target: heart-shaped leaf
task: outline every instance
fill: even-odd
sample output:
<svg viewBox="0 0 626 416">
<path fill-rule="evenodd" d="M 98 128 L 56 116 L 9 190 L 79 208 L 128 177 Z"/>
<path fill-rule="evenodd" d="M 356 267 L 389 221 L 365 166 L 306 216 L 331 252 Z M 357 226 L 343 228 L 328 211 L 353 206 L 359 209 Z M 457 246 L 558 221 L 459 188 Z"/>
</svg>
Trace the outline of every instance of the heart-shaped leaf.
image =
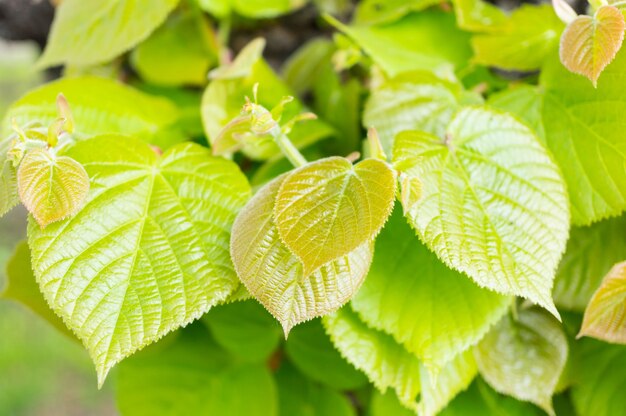
<svg viewBox="0 0 626 416">
<path fill-rule="evenodd" d="M 615 265 L 603 280 L 601 285 L 594 294 L 586 309 L 582 326 L 579 336 L 591 336 L 608 342 L 626 344 L 626 261 Z"/>
<path fill-rule="evenodd" d="M 361 246 L 368 243 L 378 234 L 391 212 L 394 202 L 396 181 L 394 172 L 385 162 L 375 159 L 367 159 L 353 166 L 346 158 L 332 157 L 308 164 L 287 175 L 282 182 L 278 191 L 274 208 L 274 220 L 280 237 L 287 247 L 301 260 L 305 277 L 330 261 L 346 255 Z"/>
<path fill-rule="evenodd" d="M 122 136 L 100 136 L 76 144 L 66 154 L 83 164 L 93 182 L 86 203 L 78 215 L 42 229 L 31 220 L 28 232 L 35 275 L 47 301 L 86 346 L 96 366 L 100 385 L 114 364 L 171 331 L 196 319 L 230 294 L 239 285 L 228 252 L 229 231 L 236 214 L 248 198 L 250 189 L 245 178 L 233 162 L 211 156 L 209 150 L 195 144 L 179 144 L 159 157 L 146 143 Z"/>
<path fill-rule="evenodd" d="M 317 269 L 306 277 L 303 272 L 303 265 L 281 240 L 273 218 L 274 207 L 277 194 L 287 175 L 282 175 L 263 187 L 248 203 L 238 216 L 233 226 L 231 244 L 231 255 L 238 275 L 249 291 L 281 323 L 286 334 L 297 324 L 334 311 L 347 302 L 359 288 L 368 271 L 372 256 L 372 245 L 368 240 L 347 255 L 341 256 Z"/>
<path fill-rule="evenodd" d="M 66 156 L 56 156 L 44 149 L 33 149 L 26 154 L 20 163 L 17 175 L 17 180 L 20 199 L 39 224 L 42 227 L 75 214 L 82 206 L 89 190 L 89 178 L 83 166 L 75 160 Z"/>
<path fill-rule="evenodd" d="M 563 65 L 571 71 L 586 76 L 596 87 L 599 76 L 607 65 L 614 59 L 622 44 L 626 26 L 622 12 L 614 6 L 603 6 L 598 9 L 593 17 L 587 16 L 579 16 L 568 25 L 562 35 L 560 46 L 560 58 Z"/>
</svg>

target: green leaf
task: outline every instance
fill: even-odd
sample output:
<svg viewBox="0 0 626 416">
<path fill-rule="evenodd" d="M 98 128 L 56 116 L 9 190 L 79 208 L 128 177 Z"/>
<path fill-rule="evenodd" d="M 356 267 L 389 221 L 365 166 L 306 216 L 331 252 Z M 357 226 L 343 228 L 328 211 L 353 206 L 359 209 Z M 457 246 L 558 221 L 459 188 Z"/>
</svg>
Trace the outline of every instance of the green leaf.
<svg viewBox="0 0 626 416">
<path fill-rule="evenodd" d="M 496 391 L 510 395 L 517 399 L 534 403 L 553 416 L 552 399 L 559 377 L 565 366 L 568 353 L 568 343 L 561 327 L 555 319 L 539 309 L 521 309 L 517 320 L 510 316 L 504 317 L 485 337 L 474 350 L 479 372 Z"/>
<path fill-rule="evenodd" d="M 479 341 L 494 323 L 499 321 L 510 305 L 510 299 L 478 287 L 465 276 L 448 268 L 438 260 L 436 256 L 421 243 L 397 207 L 377 240 L 373 262 L 366 280 L 352 301 L 353 309 L 371 326 L 390 334 L 410 352 L 414 353 L 428 367 L 436 372 L 460 353 Z"/>
<path fill-rule="evenodd" d="M 57 9 L 45 51 L 38 64 L 41 68 L 61 64 L 67 64 L 79 66 L 88 66 L 107 62 L 128 50 L 150 35 L 150 33 L 164 22 L 167 16 L 177 6 L 178 0 L 111 0 L 103 3 L 79 0 L 64 0 Z"/>
<path fill-rule="evenodd" d="M 239 214 L 232 229 L 231 254 L 238 275 L 249 291 L 281 324 L 286 334 L 297 324 L 334 311 L 347 302 L 359 288 L 367 273 L 372 258 L 372 247 L 368 241 L 347 255 L 339 258 L 323 266 L 307 277 L 303 273 L 303 266 L 279 238 L 278 231 L 273 219 L 273 212 L 277 193 L 286 175 L 277 178 L 259 190 Z"/>
<path fill-rule="evenodd" d="M 203 319 L 210 329 L 216 341 L 224 348 L 244 361 L 258 362 L 266 361 L 278 346 L 281 340 L 281 328 L 273 318 L 257 301 L 248 300 L 219 306 L 211 310 Z"/>
<path fill-rule="evenodd" d="M 514 11 L 506 21 L 498 25 L 486 28 L 487 33 L 473 36 L 471 42 L 475 53 L 474 61 L 479 64 L 511 70 L 532 70 L 539 69 L 545 61 L 557 48 L 560 33 L 563 29 L 563 24 L 556 15 L 551 5 L 544 4 L 539 6 L 529 5 L 524 5 Z"/>
<path fill-rule="evenodd" d="M 580 416 L 610 416 L 622 414 L 626 404 L 625 397 L 623 393 L 626 388 L 626 372 L 622 371 L 626 366 L 626 347 L 622 346 L 611 345 L 593 340 L 584 340 L 577 343 L 575 369 L 577 376 L 577 381 L 571 389 L 571 394 L 575 408 Z"/>
<path fill-rule="evenodd" d="M 493 4 L 487 2 L 482 0 L 454 0 L 453 4 L 458 25 L 461 29 L 474 32 L 475 31 L 480 32 L 505 24 L 507 17 L 503 10 Z"/>
<path fill-rule="evenodd" d="M 285 82 L 293 92 L 301 96 L 305 92 L 312 89 L 314 84 L 318 83 L 322 73 L 331 62 L 331 58 L 336 49 L 332 41 L 324 38 L 315 38 L 300 47 L 286 61 L 282 68 L 282 75 Z"/>
<path fill-rule="evenodd" d="M 226 18 L 233 12 L 249 18 L 260 19 L 276 17 L 293 11 L 301 7 L 306 4 L 308 0 L 197 0 L 198 4 L 206 11 L 221 19 Z"/>
<path fill-rule="evenodd" d="M 259 364 L 239 363 L 217 346 L 213 340 L 203 331 L 191 326 L 167 345 L 156 345 L 141 352 L 120 365 L 116 380 L 116 396 L 118 408 L 122 415 L 137 416 L 203 415 L 246 416 L 277 416 L 278 404 L 276 387 L 268 369 Z"/>
<path fill-rule="evenodd" d="M 336 391 L 324 386 L 317 385 L 304 377 L 300 374 L 287 362 L 282 362 L 280 368 L 276 374 L 276 379 L 279 389 L 279 393 L 280 415 L 288 415 L 327 416 L 355 416 L 356 414 L 354 409 L 346 397 Z"/>
<path fill-rule="evenodd" d="M 408 176 L 420 179 L 423 185 L 422 198 L 405 214 L 424 242 L 450 267 L 467 274 L 480 285 L 501 293 L 522 296 L 544 307 L 558 317 L 557 311 L 551 298 L 551 292 L 554 274 L 568 237 L 569 217 L 566 191 L 558 169 L 532 132 L 510 116 L 480 107 L 462 109 L 452 120 L 443 139 L 425 133 L 405 132 L 397 136 L 394 149 L 394 161 L 396 168 Z"/>
<path fill-rule="evenodd" d="M 66 154 L 83 164 L 93 182 L 85 207 L 74 218 L 52 224 L 43 230 L 31 220 L 28 233 L 36 278 L 47 301 L 86 346 L 96 366 L 100 385 L 114 364 L 171 331 L 196 319 L 230 294 L 238 284 L 228 253 L 229 231 L 237 212 L 244 204 L 250 192 L 246 179 L 232 162 L 210 156 L 208 150 L 196 144 L 182 144 L 172 148 L 159 158 L 148 145 L 137 140 L 120 136 L 101 136 L 75 144 Z"/>
<path fill-rule="evenodd" d="M 343 359 L 339 352 L 334 347 L 319 320 L 313 320 L 293 329 L 286 343 L 285 350 L 288 357 L 301 372 L 309 378 L 335 389 L 342 390 L 351 390 L 361 387 L 367 383 L 367 377 Z"/>
<path fill-rule="evenodd" d="M 351 162 L 341 157 L 331 157 L 310 163 L 291 172 L 283 179 L 277 194 L 274 209 L 274 221 L 280 237 L 284 244 L 302 261 L 304 277 L 308 276 L 324 264 L 349 254 L 360 246 L 371 242 L 381 229 L 391 212 L 394 203 L 396 182 L 395 173 L 387 163 L 376 159 L 366 159 L 353 166 Z"/>
<path fill-rule="evenodd" d="M 556 304 L 561 308 L 578 312 L 583 312 L 596 289 L 600 286 L 602 279 L 615 263 L 626 259 L 626 217 L 622 216 L 617 218 L 608 219 L 587 227 L 573 227 L 570 232 L 567 248 L 557 271 L 553 295 Z"/>
<path fill-rule="evenodd" d="M 0 172 L 0 217 L 4 216 L 9 211 L 19 202 L 19 198 L 17 185 L 16 170 L 11 161 L 7 159 L 6 154 L 3 143 L 9 144 L 7 141 L 3 142 L 0 139 L 0 165 L 2 169 Z"/>
<path fill-rule="evenodd" d="M 388 390 L 383 394 L 376 390 L 372 394 L 370 405 L 368 411 L 368 416 L 387 416 L 391 415 L 398 416 L 413 416 L 415 413 L 411 411 L 402 405 L 393 391 Z"/>
<path fill-rule="evenodd" d="M 560 46 L 560 59 L 564 66 L 572 72 L 586 76 L 596 86 L 599 77 L 603 70 L 615 57 L 622 45 L 626 25 L 622 12 L 614 6 L 605 5 L 598 8 L 593 17 L 587 16 L 579 16 L 569 23 L 562 35 Z"/>
<path fill-rule="evenodd" d="M 144 80 L 154 84 L 171 86 L 194 85 L 205 85 L 207 81 L 207 74 L 210 67 L 217 62 L 217 47 L 210 27 L 202 16 L 189 13 L 181 14 L 172 17 L 134 50 L 131 56 L 131 62 L 133 66 Z"/>
<path fill-rule="evenodd" d="M 358 24 L 376 24 L 389 23 L 397 20 L 412 12 L 421 11 L 431 6 L 440 4 L 442 0 L 388 0 L 384 1 L 378 0 L 365 0 L 358 3 L 355 13 L 354 22 Z"/>
<path fill-rule="evenodd" d="M 70 104 L 75 123 L 75 134 L 80 138 L 109 133 L 123 134 L 140 138 L 157 145 L 166 147 L 182 140 L 170 133 L 163 137 L 172 124 L 176 122 L 179 116 L 178 110 L 170 101 L 145 94 L 113 80 L 88 76 L 89 77 L 66 78 L 46 84 L 26 94 L 11 106 L 3 122 L 2 134 L 5 138 L 10 132 L 11 121 L 14 117 L 18 125 L 23 125 L 33 121 L 38 121 L 47 126 L 58 117 L 56 103 L 57 95 L 62 92 Z"/>
<path fill-rule="evenodd" d="M 7 299 L 14 300 L 26 306 L 61 332 L 74 339 L 74 336 L 66 327 L 60 317 L 55 314 L 46 302 L 38 286 L 32 269 L 30 251 L 26 241 L 22 241 L 16 247 L 6 266 L 6 275 L 8 279 L 3 291 L 0 294 L 0 299 Z"/>
<path fill-rule="evenodd" d="M 626 207 L 626 137 L 621 133 L 623 122 L 623 115 L 626 110 L 626 99 L 621 92 L 626 88 L 626 79 L 622 76 L 626 68 L 626 52 L 620 52 L 613 63 L 607 67 L 596 89 L 585 79 L 568 71 L 555 58 L 542 72 L 540 83 L 544 96 L 542 111 L 542 116 L 546 134 L 546 142 L 562 171 L 569 191 L 573 223 L 577 225 L 586 225 L 602 219 L 620 214 Z"/>
<path fill-rule="evenodd" d="M 83 166 L 75 160 L 66 156 L 57 156 L 44 149 L 33 149 L 26 154 L 20 163 L 17 175 L 17 180 L 20 199 L 42 228 L 52 223 L 73 216 L 82 208 L 89 190 L 89 178 Z"/>
<path fill-rule="evenodd" d="M 543 97 L 540 90 L 537 87 L 528 85 L 517 85 L 506 90 L 490 95 L 487 104 L 492 107 L 511 113 L 527 124 L 540 139 L 545 143 L 545 134 L 542 117 L 542 103 Z"/>
<path fill-rule="evenodd" d="M 600 286 L 591 299 L 585 311 L 582 327 L 578 336 L 590 336 L 608 342 L 615 343 L 626 344 L 626 261 L 615 265 L 611 270 L 604 278 Z"/>
</svg>

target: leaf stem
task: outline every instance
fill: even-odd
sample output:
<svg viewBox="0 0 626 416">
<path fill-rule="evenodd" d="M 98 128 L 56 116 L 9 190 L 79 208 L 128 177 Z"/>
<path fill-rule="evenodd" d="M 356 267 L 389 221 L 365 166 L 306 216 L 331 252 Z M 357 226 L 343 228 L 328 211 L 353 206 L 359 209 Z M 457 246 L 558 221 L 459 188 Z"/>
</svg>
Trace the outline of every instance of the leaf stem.
<svg viewBox="0 0 626 416">
<path fill-rule="evenodd" d="M 284 133 L 282 133 L 275 137 L 275 141 L 286 158 L 291 162 L 294 167 L 300 167 L 306 165 L 308 162 L 298 150 Z"/>
</svg>

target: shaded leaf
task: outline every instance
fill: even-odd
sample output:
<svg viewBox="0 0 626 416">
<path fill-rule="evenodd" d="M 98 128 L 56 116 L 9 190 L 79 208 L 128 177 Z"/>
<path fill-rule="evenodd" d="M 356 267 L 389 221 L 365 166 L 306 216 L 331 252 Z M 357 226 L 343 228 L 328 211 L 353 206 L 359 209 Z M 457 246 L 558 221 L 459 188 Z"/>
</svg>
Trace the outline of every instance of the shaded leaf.
<svg viewBox="0 0 626 416">
<path fill-rule="evenodd" d="M 542 116 L 542 105 L 543 97 L 539 88 L 529 85 L 517 85 L 513 87 L 491 95 L 487 101 L 487 105 L 511 113 L 527 124 L 540 139 L 545 143 L 545 134 Z"/>
</svg>

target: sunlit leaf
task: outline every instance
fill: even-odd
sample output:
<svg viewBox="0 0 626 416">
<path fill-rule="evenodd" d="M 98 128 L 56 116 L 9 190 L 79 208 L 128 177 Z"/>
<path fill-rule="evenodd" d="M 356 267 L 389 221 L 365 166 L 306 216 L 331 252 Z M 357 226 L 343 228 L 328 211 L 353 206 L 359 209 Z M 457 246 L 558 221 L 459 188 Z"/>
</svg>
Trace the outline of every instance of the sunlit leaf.
<svg viewBox="0 0 626 416">
<path fill-rule="evenodd" d="M 234 12 L 246 17 L 259 19 L 276 17 L 277 16 L 288 13 L 303 6 L 309 0 L 197 0 L 198 4 L 206 11 L 221 19 L 230 18 L 229 15 Z"/>
<path fill-rule="evenodd" d="M 6 149 L 3 149 L 3 144 L 0 139 L 0 168 L 1 166 L 0 175 L 0 217 L 1 217 L 14 207 L 19 202 L 19 198 L 17 185 L 16 170 L 11 161 L 6 158 Z"/>
<path fill-rule="evenodd" d="M 66 154 L 83 164 L 92 181 L 86 205 L 78 215 L 42 229 L 31 220 L 28 232 L 35 274 L 46 300 L 85 345 L 96 366 L 100 385 L 114 364 L 171 331 L 196 319 L 230 294 L 238 284 L 228 252 L 229 230 L 237 212 L 244 204 L 250 192 L 246 179 L 232 162 L 212 157 L 207 149 L 195 144 L 182 144 L 174 147 L 160 157 L 145 143 L 124 136 L 101 136 L 75 144 Z"/>
<path fill-rule="evenodd" d="M 601 73 L 614 58 L 621 47 L 626 26 L 622 12 L 614 6 L 602 6 L 596 11 L 594 16 L 579 16 L 568 25 L 561 38 L 560 51 L 560 58 L 563 65 L 571 71 L 585 76 L 596 86 Z"/>
<path fill-rule="evenodd" d="M 412 12 L 423 10 L 434 5 L 440 4 L 442 0 L 365 0 L 358 3 L 355 13 L 354 22 L 358 24 L 373 24 L 390 23 Z"/>
<path fill-rule="evenodd" d="M 517 399 L 534 403 L 541 407 L 550 414 L 554 414 L 552 406 L 552 395 L 555 390 L 559 377 L 565 366 L 568 353 L 568 345 L 567 340 L 559 324 L 555 319 L 539 309 L 520 309 L 518 319 L 506 316 L 488 333 L 475 349 L 475 356 L 480 373 L 496 391 L 512 396 Z"/>
<path fill-rule="evenodd" d="M 462 110 L 454 117 L 444 137 L 440 138 L 426 133 L 406 132 L 397 136 L 394 149 L 394 161 L 396 168 L 407 175 L 419 178 L 423 185 L 421 198 L 406 215 L 424 242 L 450 267 L 467 274 L 480 285 L 504 294 L 511 294 L 525 297 L 558 315 L 550 295 L 554 274 L 567 240 L 569 225 L 568 203 L 564 185 L 558 169 L 533 133 L 510 116 L 482 108 L 476 107 Z"/>
<path fill-rule="evenodd" d="M 517 85 L 509 89 L 490 95 L 486 105 L 511 113 L 519 118 L 528 125 L 539 138 L 545 142 L 545 133 L 543 124 L 542 113 L 541 115 L 543 97 L 539 88 L 529 85 Z"/>
<path fill-rule="evenodd" d="M 500 8 L 495 5 L 483 0 L 454 0 L 454 9 L 459 27 L 465 30 L 481 32 L 505 24 L 507 17 L 505 13 Z"/>
<path fill-rule="evenodd" d="M 353 166 L 346 158 L 332 157 L 308 164 L 288 174 L 282 182 L 278 191 L 274 208 L 274 221 L 280 237 L 287 247 L 301 260 L 305 277 L 330 261 L 339 258 L 372 241 L 384 224 L 392 210 L 395 196 L 395 173 L 385 162 L 374 159 L 367 159 Z"/>
</svg>

